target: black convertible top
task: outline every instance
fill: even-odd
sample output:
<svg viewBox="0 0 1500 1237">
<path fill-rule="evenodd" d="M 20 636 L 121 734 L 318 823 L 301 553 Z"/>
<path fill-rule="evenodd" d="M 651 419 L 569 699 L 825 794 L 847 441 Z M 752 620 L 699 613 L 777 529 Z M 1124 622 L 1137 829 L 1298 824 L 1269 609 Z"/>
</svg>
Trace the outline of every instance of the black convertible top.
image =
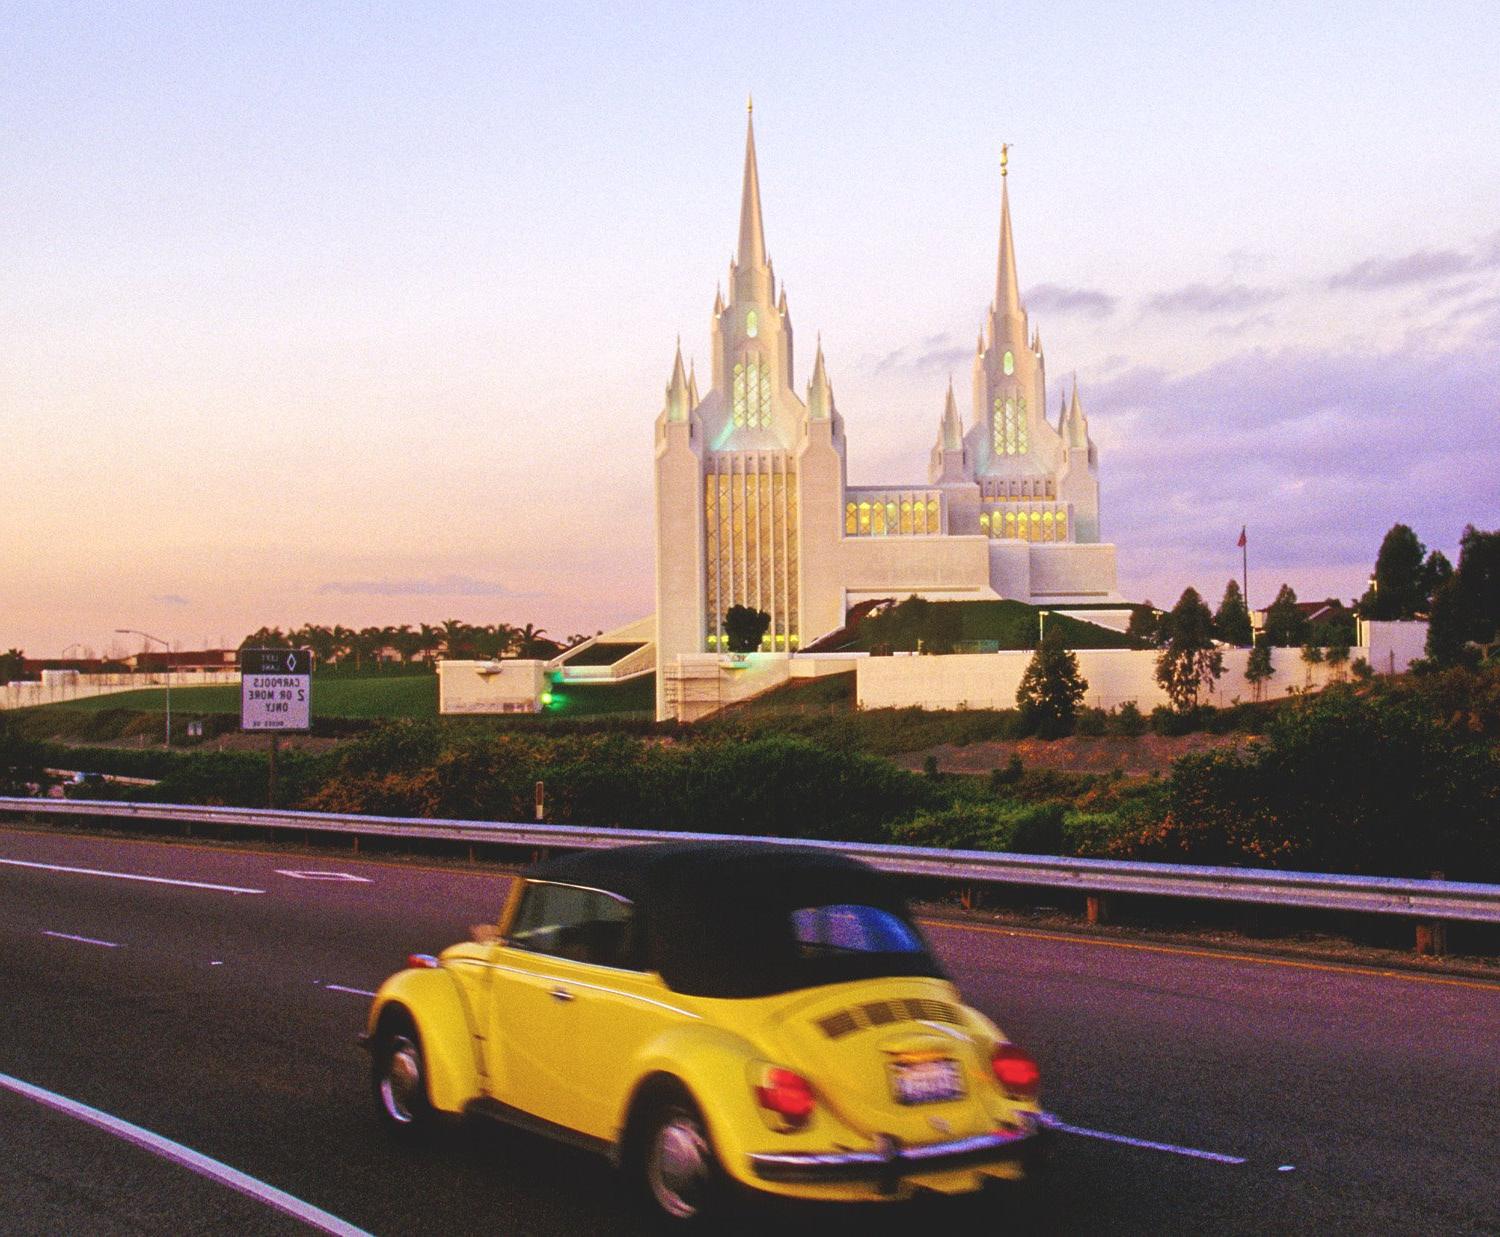
<svg viewBox="0 0 1500 1237">
<path fill-rule="evenodd" d="M 779 843 L 683 841 L 578 852 L 534 865 L 523 872 L 525 878 L 594 888 L 629 899 L 635 905 L 641 965 L 659 972 L 668 986 L 682 993 L 714 997 L 750 997 L 874 976 L 944 974 L 925 947 L 913 952 L 847 952 L 810 954 L 796 941 L 791 915 L 796 909 L 844 904 L 876 907 L 911 923 L 903 901 L 879 872 L 860 862 L 827 850 Z"/>
</svg>

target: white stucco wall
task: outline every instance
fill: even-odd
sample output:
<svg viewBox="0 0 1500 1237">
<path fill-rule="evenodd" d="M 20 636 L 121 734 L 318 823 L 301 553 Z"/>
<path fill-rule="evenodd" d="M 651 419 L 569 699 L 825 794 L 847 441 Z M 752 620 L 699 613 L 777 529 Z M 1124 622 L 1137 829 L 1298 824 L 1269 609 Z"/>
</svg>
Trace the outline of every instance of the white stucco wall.
<svg viewBox="0 0 1500 1237">
<path fill-rule="evenodd" d="M 864 658 L 856 664 L 857 703 L 862 708 L 919 706 L 934 709 L 1014 709 L 1017 688 L 1033 653 L 1029 651 L 1007 651 L 998 653 L 937 656 L 900 655 Z M 1144 713 L 1169 700 L 1154 678 L 1157 653 L 1150 650 L 1076 650 L 1080 673 L 1088 684 L 1084 704 L 1108 709 L 1133 700 Z M 1273 649 L 1271 658 L 1275 673 L 1263 686 L 1262 699 L 1286 696 L 1290 690 L 1324 686 L 1333 675 L 1326 663 L 1307 668 L 1296 649 Z M 1214 688 L 1203 695 L 1203 703 L 1220 706 L 1253 700 L 1254 694 L 1243 674 L 1250 650 L 1224 649 L 1224 673 Z M 1367 649 L 1351 649 L 1350 661 L 1367 654 Z"/>
<path fill-rule="evenodd" d="M 547 685 L 546 663 L 539 660 L 506 660 L 498 661 L 440 660 L 437 665 L 439 681 L 439 713 L 444 714 L 487 714 L 513 712 L 538 712 L 542 706 L 540 698 Z"/>
<path fill-rule="evenodd" d="M 1426 656 L 1425 648 L 1429 624 L 1424 621 L 1385 621 L 1359 620 L 1359 642 L 1368 649 L 1367 657 L 1375 673 L 1388 674 L 1403 673 L 1412 662 Z"/>
</svg>

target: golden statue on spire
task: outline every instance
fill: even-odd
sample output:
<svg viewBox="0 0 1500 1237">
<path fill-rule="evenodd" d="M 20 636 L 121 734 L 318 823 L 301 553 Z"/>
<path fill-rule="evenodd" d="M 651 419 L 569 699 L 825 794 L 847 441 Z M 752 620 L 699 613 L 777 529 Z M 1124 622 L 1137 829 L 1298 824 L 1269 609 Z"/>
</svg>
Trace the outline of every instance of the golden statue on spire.
<svg viewBox="0 0 1500 1237">
<path fill-rule="evenodd" d="M 1002 179 L 1008 175 L 1008 153 L 1011 143 L 1002 143 L 1001 160 L 1001 167 Z"/>
</svg>

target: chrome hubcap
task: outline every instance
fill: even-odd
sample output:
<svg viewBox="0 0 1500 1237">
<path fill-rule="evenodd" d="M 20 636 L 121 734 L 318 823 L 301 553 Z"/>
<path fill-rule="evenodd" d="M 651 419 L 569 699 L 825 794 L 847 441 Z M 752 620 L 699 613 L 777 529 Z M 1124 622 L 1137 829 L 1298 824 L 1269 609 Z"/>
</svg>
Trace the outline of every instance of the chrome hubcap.
<svg viewBox="0 0 1500 1237">
<path fill-rule="evenodd" d="M 659 1128 L 653 1140 L 647 1166 L 648 1182 L 655 1200 L 663 1210 L 673 1217 L 687 1219 L 696 1215 L 702 1205 L 709 1170 L 710 1154 L 706 1139 L 696 1120 L 684 1113 L 676 1113 Z"/>
<path fill-rule="evenodd" d="M 380 1095 L 385 1108 L 392 1119 L 401 1124 L 410 1124 L 413 1119 L 414 1106 L 421 1084 L 420 1061 L 416 1047 L 409 1038 L 399 1035 L 392 1038 L 384 1072 L 380 1082 Z"/>
</svg>

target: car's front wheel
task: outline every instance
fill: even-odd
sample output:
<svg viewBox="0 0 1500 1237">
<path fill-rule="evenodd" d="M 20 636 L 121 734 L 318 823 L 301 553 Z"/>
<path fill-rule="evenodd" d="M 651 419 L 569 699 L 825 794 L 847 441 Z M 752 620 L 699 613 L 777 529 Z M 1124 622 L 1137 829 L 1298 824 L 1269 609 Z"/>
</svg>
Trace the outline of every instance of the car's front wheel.
<svg viewBox="0 0 1500 1237">
<path fill-rule="evenodd" d="M 636 1191 L 646 1207 L 665 1227 L 705 1231 L 722 1212 L 727 1187 L 699 1109 L 685 1090 L 673 1086 L 653 1102 L 638 1126 L 629 1167 Z"/>
<path fill-rule="evenodd" d="M 372 1088 L 382 1122 L 393 1135 L 404 1141 L 418 1141 L 432 1133 L 436 1118 L 428 1098 L 425 1063 L 417 1030 L 409 1015 L 401 1011 L 394 1011 L 383 1019 L 372 1046 Z"/>
</svg>

